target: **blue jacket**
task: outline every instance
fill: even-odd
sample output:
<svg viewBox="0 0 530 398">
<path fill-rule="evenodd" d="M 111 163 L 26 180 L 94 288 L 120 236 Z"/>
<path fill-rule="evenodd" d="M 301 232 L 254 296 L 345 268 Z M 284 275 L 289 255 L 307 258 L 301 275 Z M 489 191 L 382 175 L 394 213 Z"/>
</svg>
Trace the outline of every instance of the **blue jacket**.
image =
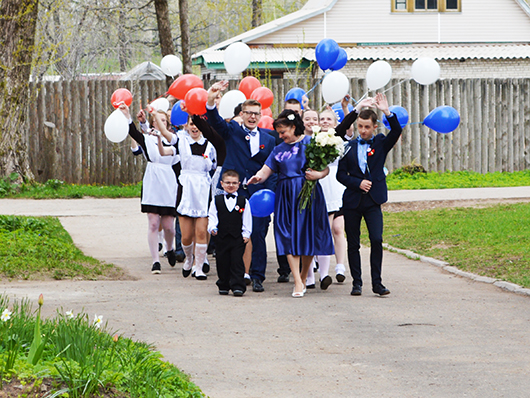
<svg viewBox="0 0 530 398">
<path fill-rule="evenodd" d="M 395 114 L 393 114 L 387 118 L 391 128 L 389 135 L 379 134 L 374 137 L 371 146 L 373 150 L 373 155 L 367 157 L 367 160 L 369 172 L 363 173 L 359 166 L 357 151 L 358 147 L 358 142 L 356 139 L 351 141 L 346 148 L 346 154 L 339 162 L 337 174 L 337 180 L 348 188 L 344 191 L 343 198 L 343 208 L 348 209 L 356 209 L 359 205 L 364 191 L 359 188 L 363 179 L 372 180 L 372 187 L 368 193 L 374 201 L 379 205 L 385 203 L 388 199 L 386 180 L 383 168 L 388 153 L 393 147 L 401 135 L 402 129 Z"/>
<path fill-rule="evenodd" d="M 219 114 L 217 108 L 211 110 L 207 110 L 206 116 L 209 123 L 225 141 L 226 147 L 226 158 L 223 164 L 222 172 L 231 169 L 235 170 L 239 173 L 240 181 L 249 180 L 256 172 L 260 170 L 275 146 L 275 139 L 272 135 L 272 130 L 258 128 L 260 140 L 260 149 L 258 153 L 252 157 L 250 151 L 250 143 L 247 137 L 248 133 L 236 121 L 226 122 Z M 249 185 L 246 189 L 241 184 L 239 193 L 249 197 L 255 192 L 264 188 L 274 190 L 277 182 L 277 177 L 274 173 L 262 184 Z"/>
</svg>

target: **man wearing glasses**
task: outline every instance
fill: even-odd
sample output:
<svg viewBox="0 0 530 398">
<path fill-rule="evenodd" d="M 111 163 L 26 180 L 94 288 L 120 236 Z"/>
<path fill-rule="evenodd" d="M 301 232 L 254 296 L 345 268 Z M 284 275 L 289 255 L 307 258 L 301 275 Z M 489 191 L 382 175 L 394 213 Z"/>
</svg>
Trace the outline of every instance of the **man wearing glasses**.
<svg viewBox="0 0 530 398">
<path fill-rule="evenodd" d="M 261 189 L 268 189 L 275 190 L 277 178 L 269 179 L 263 184 L 246 186 L 247 181 L 262 167 L 275 145 L 275 138 L 270 134 L 270 130 L 258 128 L 258 124 L 261 118 L 261 104 L 255 100 L 247 100 L 242 105 L 242 109 L 239 115 L 242 120 L 241 125 L 235 121 L 226 122 L 219 114 L 214 101 L 218 94 L 228 87 L 228 81 L 223 81 L 214 84 L 208 91 L 207 112 L 206 116 L 209 124 L 218 132 L 225 141 L 227 155 L 221 173 L 231 169 L 238 171 L 241 184 L 238 194 L 248 198 Z M 265 279 L 265 273 L 267 260 L 265 240 L 270 222 L 270 216 L 264 217 L 258 217 L 252 216 L 252 233 L 251 237 L 252 251 L 251 271 L 250 275 L 254 292 L 264 292 L 262 283 Z"/>
</svg>

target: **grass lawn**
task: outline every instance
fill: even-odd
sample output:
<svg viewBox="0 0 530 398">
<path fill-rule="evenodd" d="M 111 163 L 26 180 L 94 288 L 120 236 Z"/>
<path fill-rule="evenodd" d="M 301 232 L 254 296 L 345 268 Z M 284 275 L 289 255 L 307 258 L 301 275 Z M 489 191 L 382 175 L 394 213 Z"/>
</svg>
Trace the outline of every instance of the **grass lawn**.
<svg viewBox="0 0 530 398">
<path fill-rule="evenodd" d="M 456 208 L 384 214 L 384 241 L 392 246 L 443 260 L 462 270 L 512 282 L 528 288 L 530 284 L 530 204 L 525 203 L 506 205 L 500 205 L 484 208 Z M 365 229 L 363 233 L 366 240 L 367 234 Z"/>
<path fill-rule="evenodd" d="M 57 218 L 49 217 L 23 217 L 0 215 L 0 278 L 15 279 L 69 279 L 73 278 L 82 279 L 117 279 L 124 276 L 124 271 L 114 266 L 84 255 L 74 244 L 70 236 L 64 229 Z"/>
</svg>

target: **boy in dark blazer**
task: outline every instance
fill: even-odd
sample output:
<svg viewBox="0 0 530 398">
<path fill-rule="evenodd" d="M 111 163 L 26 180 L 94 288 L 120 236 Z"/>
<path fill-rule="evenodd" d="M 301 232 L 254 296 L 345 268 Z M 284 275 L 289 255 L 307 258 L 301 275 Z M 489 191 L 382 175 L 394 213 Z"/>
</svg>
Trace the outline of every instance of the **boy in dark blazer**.
<svg viewBox="0 0 530 398">
<path fill-rule="evenodd" d="M 218 276 L 217 286 L 221 295 L 227 295 L 231 289 L 234 296 L 242 296 L 246 290 L 246 286 L 244 278 L 245 270 L 243 260 L 243 254 L 252 232 L 252 219 L 249 202 L 245 197 L 237 193 L 240 184 L 238 172 L 231 170 L 227 170 L 222 174 L 221 185 L 226 195 L 216 195 L 211 202 L 209 211 L 208 230 L 211 235 L 216 237 L 216 264 Z"/>
<path fill-rule="evenodd" d="M 222 172 L 231 169 L 236 171 L 239 175 L 240 185 L 238 194 L 248 198 L 257 191 L 265 188 L 275 191 L 277 178 L 269 179 L 263 184 L 251 185 L 247 186 L 246 182 L 262 167 L 275 145 L 275 139 L 271 130 L 258 128 L 258 124 L 261 117 L 261 104 L 255 100 L 248 100 L 243 103 L 240 116 L 243 121 L 241 125 L 235 121 L 226 122 L 219 114 L 214 102 L 219 93 L 228 87 L 228 82 L 224 81 L 214 84 L 208 91 L 207 111 L 206 115 L 208 122 L 225 140 L 227 156 L 223 164 Z M 253 231 L 251 236 L 252 252 L 251 270 L 250 275 L 254 292 L 264 292 L 262 283 L 265 279 L 265 273 L 267 260 L 266 237 L 270 221 L 270 216 L 266 217 L 252 217 Z"/>
<path fill-rule="evenodd" d="M 396 116 L 389 111 L 388 102 L 384 94 L 378 93 L 374 99 L 369 98 L 360 102 L 354 111 L 357 115 L 357 128 L 360 135 L 348 144 L 345 156 L 339 161 L 337 180 L 347 187 L 343 195 L 343 206 L 348 247 L 348 259 L 353 282 L 353 288 L 350 295 L 362 295 L 362 287 L 360 249 L 360 224 L 363 216 L 368 229 L 371 246 L 370 260 L 372 287 L 373 292 L 380 295 L 386 295 L 391 292 L 383 285 L 381 276 L 383 249 L 382 245 L 383 221 L 381 205 L 387 201 L 387 192 L 386 177 L 383 169 L 387 154 L 393 147 L 401 135 L 402 129 Z M 392 130 L 387 135 L 381 134 L 374 135 L 377 124 L 377 115 L 372 109 L 361 109 L 366 106 L 374 106 L 385 114 Z"/>
</svg>

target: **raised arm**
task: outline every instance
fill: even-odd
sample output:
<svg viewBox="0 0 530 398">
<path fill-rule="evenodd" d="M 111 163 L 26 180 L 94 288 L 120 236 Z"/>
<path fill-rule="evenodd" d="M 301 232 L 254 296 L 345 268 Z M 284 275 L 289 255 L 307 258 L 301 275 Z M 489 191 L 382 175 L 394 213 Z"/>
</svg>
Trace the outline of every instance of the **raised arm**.
<svg viewBox="0 0 530 398">
<path fill-rule="evenodd" d="M 373 106 L 373 99 L 369 97 L 359 102 L 356 106 L 352 112 L 347 113 L 342 121 L 335 129 L 337 136 L 344 138 L 347 132 L 347 131 L 357 118 L 361 110 L 365 107 L 369 107 Z M 343 106 L 344 109 L 344 103 Z M 347 108 L 347 103 L 346 106 Z"/>
</svg>

